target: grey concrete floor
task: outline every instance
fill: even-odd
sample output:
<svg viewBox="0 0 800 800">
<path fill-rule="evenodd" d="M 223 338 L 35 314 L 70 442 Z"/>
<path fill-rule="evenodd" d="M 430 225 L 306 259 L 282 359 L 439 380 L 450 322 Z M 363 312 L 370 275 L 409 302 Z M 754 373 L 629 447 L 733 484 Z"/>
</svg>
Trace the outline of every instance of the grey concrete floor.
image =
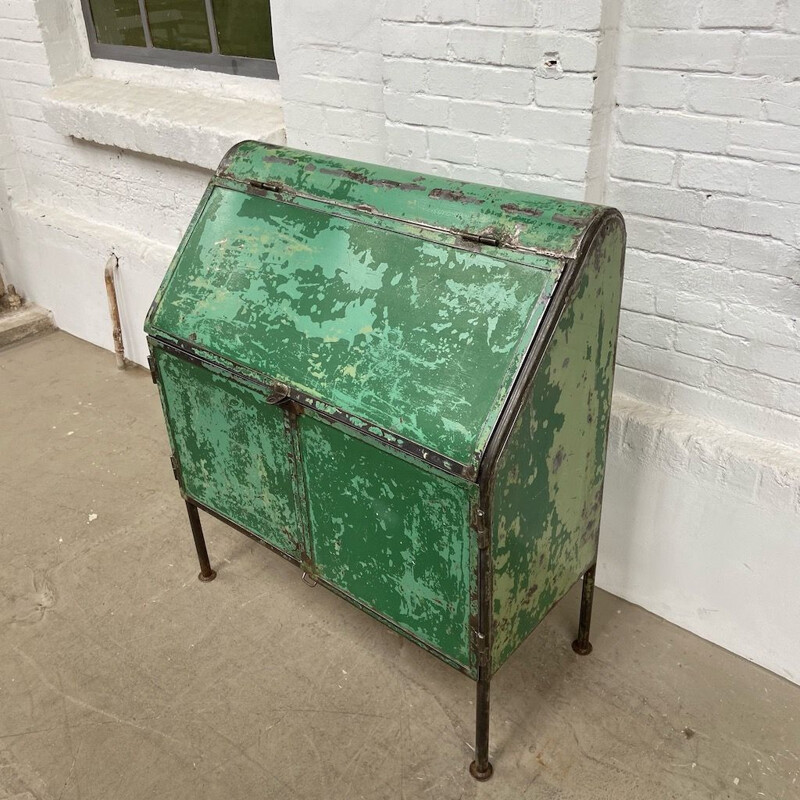
<svg viewBox="0 0 800 800">
<path fill-rule="evenodd" d="M 605 592 L 596 597 L 591 656 L 580 659 L 571 650 L 579 598 L 573 590 L 496 676 L 493 687 L 491 752 L 496 776 L 484 785 L 468 777 L 474 713 L 472 682 L 321 588 L 307 588 L 295 567 L 222 524 L 205 518 L 210 552 L 220 577 L 201 585 L 184 510 L 169 464 L 167 442 L 155 388 L 144 370 L 115 371 L 112 355 L 60 332 L 0 350 L 0 562 L 0 798 L 95 799 L 188 798 L 437 798 L 800 798 L 800 688 Z"/>
</svg>

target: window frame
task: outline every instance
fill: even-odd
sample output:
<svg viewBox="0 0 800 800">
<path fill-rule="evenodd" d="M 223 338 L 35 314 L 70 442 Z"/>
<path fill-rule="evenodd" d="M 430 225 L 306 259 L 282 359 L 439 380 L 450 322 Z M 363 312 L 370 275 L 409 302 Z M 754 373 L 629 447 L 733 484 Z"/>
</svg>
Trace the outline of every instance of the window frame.
<svg viewBox="0 0 800 800">
<path fill-rule="evenodd" d="M 89 0 L 81 0 L 90 53 L 93 58 L 107 59 L 181 68 L 192 68 L 242 76 L 274 79 L 278 78 L 277 64 L 275 60 L 225 55 L 219 52 L 219 47 L 212 0 L 205 0 L 205 5 L 212 51 L 208 53 L 200 53 L 160 48 L 153 46 L 147 14 L 145 0 L 138 0 L 146 44 L 145 47 L 102 43 L 98 41 Z"/>
</svg>

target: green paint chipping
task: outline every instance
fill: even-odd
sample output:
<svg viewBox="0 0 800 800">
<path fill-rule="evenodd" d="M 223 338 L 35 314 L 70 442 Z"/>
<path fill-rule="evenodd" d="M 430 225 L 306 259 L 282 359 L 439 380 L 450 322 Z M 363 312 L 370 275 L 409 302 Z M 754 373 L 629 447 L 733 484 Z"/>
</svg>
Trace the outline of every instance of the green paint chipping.
<svg viewBox="0 0 800 800">
<path fill-rule="evenodd" d="M 477 677 L 479 532 L 470 527 L 485 480 L 494 480 L 490 544 L 492 669 L 499 667 L 596 556 L 624 243 L 622 220 L 605 209 L 246 142 L 229 153 L 202 200 L 151 308 L 146 325 L 167 425 L 185 494 L 276 547 L 342 596 L 473 678 Z M 569 297 L 552 339 L 544 342 L 543 328 L 552 331 L 565 284 L 577 276 L 574 297 Z M 545 350 L 519 409 L 514 385 L 530 375 L 530 357 Z M 507 432 L 518 414 L 495 471 L 484 459 Z M 601 234 L 584 242 L 602 216 Z"/>
<path fill-rule="evenodd" d="M 476 548 L 468 523 L 470 499 L 474 491 L 469 485 L 427 472 L 366 442 L 304 415 L 299 419 L 306 484 L 313 489 L 309 492 L 309 512 L 314 558 L 318 574 L 464 667 L 470 668 L 470 616 L 474 611 Z"/>
<path fill-rule="evenodd" d="M 283 413 L 279 408 L 266 404 L 263 395 L 202 367 L 171 355 L 157 348 L 156 355 L 163 401 L 175 454 L 179 460 L 183 487 L 187 494 L 295 557 L 299 557 L 299 542 L 289 458 L 291 441 L 285 430 Z"/>
<path fill-rule="evenodd" d="M 499 462 L 495 488 L 492 549 L 493 571 L 493 668 L 497 670 L 595 559 L 598 541 L 606 447 L 621 289 L 624 229 L 614 217 L 586 259 L 575 296 L 562 315 L 555 334 L 535 376 L 526 401 Z"/>
<path fill-rule="evenodd" d="M 180 266 L 168 280 L 148 330 L 162 332 L 233 361 L 291 385 L 322 400 L 460 462 L 473 464 L 496 419 L 503 399 L 539 321 L 557 274 L 498 260 L 483 254 L 465 251 L 240 192 L 218 188 L 211 193 L 205 209 L 183 249 Z"/>
</svg>

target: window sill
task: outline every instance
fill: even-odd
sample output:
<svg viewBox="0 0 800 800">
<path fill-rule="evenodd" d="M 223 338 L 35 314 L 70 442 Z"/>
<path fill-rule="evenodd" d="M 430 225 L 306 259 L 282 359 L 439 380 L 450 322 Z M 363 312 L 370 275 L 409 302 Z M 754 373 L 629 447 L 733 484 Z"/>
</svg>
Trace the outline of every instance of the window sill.
<svg viewBox="0 0 800 800">
<path fill-rule="evenodd" d="M 45 120 L 59 133 L 80 139 L 213 169 L 232 145 L 245 139 L 254 139 L 276 144 L 285 144 L 285 134 L 281 108 L 278 102 L 255 102 L 218 95 L 91 77 L 63 84 L 48 91 L 43 102 Z"/>
</svg>

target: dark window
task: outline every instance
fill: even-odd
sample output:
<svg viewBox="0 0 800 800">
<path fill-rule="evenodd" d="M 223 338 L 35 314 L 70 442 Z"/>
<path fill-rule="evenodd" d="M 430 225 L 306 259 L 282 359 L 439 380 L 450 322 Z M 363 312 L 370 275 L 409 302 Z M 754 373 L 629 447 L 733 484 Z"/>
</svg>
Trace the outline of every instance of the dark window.
<svg viewBox="0 0 800 800">
<path fill-rule="evenodd" d="M 184 67 L 191 67 L 259 77 L 277 77 L 272 40 L 272 30 L 269 0 L 82 0 L 91 52 L 94 57 Z"/>
</svg>

